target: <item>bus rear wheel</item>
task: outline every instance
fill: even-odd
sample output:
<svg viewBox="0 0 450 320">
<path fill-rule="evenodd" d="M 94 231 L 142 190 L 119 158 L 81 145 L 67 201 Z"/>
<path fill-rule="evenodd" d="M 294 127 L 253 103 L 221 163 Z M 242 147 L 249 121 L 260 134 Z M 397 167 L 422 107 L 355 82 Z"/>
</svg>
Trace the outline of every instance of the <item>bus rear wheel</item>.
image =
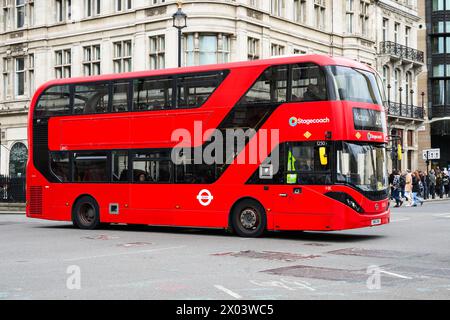
<svg viewBox="0 0 450 320">
<path fill-rule="evenodd" d="M 259 202 L 249 199 L 247 199 L 240 202 L 233 208 L 231 218 L 231 226 L 238 236 L 242 237 L 246 237 L 253 238 L 261 236 L 264 232 L 266 228 L 266 217 L 265 210 Z"/>
<path fill-rule="evenodd" d="M 88 196 L 83 196 L 77 200 L 73 208 L 73 212 L 72 216 L 73 224 L 77 227 L 81 229 L 92 230 L 97 228 L 100 224 L 100 217 L 99 208 L 97 203 L 92 197 Z"/>
</svg>

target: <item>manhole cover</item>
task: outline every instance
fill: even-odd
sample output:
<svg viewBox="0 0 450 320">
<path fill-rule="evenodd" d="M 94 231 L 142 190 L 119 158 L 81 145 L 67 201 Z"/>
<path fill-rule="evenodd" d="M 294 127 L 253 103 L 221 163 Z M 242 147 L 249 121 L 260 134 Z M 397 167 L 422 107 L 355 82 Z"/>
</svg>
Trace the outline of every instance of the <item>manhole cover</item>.
<svg viewBox="0 0 450 320">
<path fill-rule="evenodd" d="M 262 271 L 262 272 L 271 274 L 276 275 L 297 277 L 315 279 L 329 280 L 334 281 L 357 282 L 365 282 L 367 278 L 366 272 L 361 270 L 352 270 L 307 266 L 299 265 L 297 266 L 285 267 L 267 270 Z"/>
<path fill-rule="evenodd" d="M 111 240 L 118 239 L 120 238 L 116 236 L 102 235 L 99 235 L 95 236 L 90 236 L 82 237 L 82 239 L 97 240 Z"/>
<path fill-rule="evenodd" d="M 317 255 L 306 255 L 291 253 L 284 252 L 266 251 L 259 252 L 251 250 L 246 251 L 221 253 L 213 254 L 215 256 L 226 256 L 241 257 L 257 259 L 274 260 L 285 261 L 289 262 L 304 259 L 311 259 L 316 258 L 321 256 Z"/>
</svg>

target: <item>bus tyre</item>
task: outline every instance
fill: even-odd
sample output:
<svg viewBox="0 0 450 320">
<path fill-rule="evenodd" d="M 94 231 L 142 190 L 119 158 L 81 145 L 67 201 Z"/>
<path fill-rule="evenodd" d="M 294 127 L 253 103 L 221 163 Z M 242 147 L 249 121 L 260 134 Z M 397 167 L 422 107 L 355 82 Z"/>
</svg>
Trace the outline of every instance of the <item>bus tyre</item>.
<svg viewBox="0 0 450 320">
<path fill-rule="evenodd" d="M 77 228 L 91 230 L 98 228 L 100 224 L 100 214 L 98 205 L 96 201 L 92 197 L 88 196 L 83 196 L 77 200 L 73 208 L 72 218 L 74 226 L 79 227 Z"/>
<path fill-rule="evenodd" d="M 265 211 L 261 204 L 257 201 L 248 199 L 249 200 L 244 200 L 238 203 L 233 209 L 231 217 L 231 226 L 238 236 L 243 237 L 248 237 L 252 238 L 261 236 L 264 232 L 266 228 L 266 216 Z"/>
</svg>

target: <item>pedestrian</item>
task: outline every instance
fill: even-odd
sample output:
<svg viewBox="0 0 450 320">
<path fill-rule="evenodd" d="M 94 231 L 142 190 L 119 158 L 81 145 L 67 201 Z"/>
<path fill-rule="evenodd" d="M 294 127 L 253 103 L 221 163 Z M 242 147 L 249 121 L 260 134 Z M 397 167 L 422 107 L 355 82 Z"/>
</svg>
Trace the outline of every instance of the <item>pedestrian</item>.
<svg viewBox="0 0 450 320">
<path fill-rule="evenodd" d="M 432 169 L 429 174 L 429 178 L 430 192 L 430 196 L 433 198 L 431 199 L 435 199 L 436 181 L 436 177 L 434 169 Z"/>
<path fill-rule="evenodd" d="M 443 183 L 444 192 L 443 192 L 446 197 L 449 197 L 450 182 L 449 179 L 449 172 L 445 169 L 443 172 L 442 185 Z"/>
<path fill-rule="evenodd" d="M 422 175 L 422 182 L 424 186 L 424 196 L 423 196 L 426 201 L 429 197 L 429 177 L 427 173 L 425 172 L 423 172 Z"/>
<path fill-rule="evenodd" d="M 396 203 L 395 207 L 400 207 L 403 203 L 403 202 L 400 197 L 400 189 L 401 191 L 400 182 L 400 175 L 399 171 L 395 170 L 397 171 L 393 172 L 392 187 L 393 192 L 392 196 L 394 199 Z"/>
<path fill-rule="evenodd" d="M 390 195 L 390 200 L 394 200 L 394 195 L 393 197 L 394 191 L 393 182 L 396 170 L 395 168 L 389 176 L 388 180 L 390 187 L 391 190 Z"/>
<path fill-rule="evenodd" d="M 438 166 L 436 169 L 436 193 L 439 198 L 443 198 L 443 194 L 442 189 L 443 191 L 442 178 L 442 173 Z"/>
<path fill-rule="evenodd" d="M 403 199 L 407 200 L 405 192 L 406 180 L 406 173 L 402 173 L 400 176 L 400 198 Z M 399 172 L 400 174 L 400 171 Z"/>
<path fill-rule="evenodd" d="M 415 171 L 412 175 L 411 179 L 412 189 L 412 201 L 411 205 L 412 207 L 416 207 L 417 206 L 417 202 L 420 202 L 421 205 L 423 205 L 424 200 L 420 197 L 419 196 L 420 192 L 420 188 L 421 182 L 420 177 L 418 171 Z"/>
<path fill-rule="evenodd" d="M 405 196 L 407 199 L 409 204 L 407 205 L 410 206 L 413 204 L 412 197 L 412 175 L 410 170 L 408 168 L 406 173 L 405 180 Z"/>
</svg>

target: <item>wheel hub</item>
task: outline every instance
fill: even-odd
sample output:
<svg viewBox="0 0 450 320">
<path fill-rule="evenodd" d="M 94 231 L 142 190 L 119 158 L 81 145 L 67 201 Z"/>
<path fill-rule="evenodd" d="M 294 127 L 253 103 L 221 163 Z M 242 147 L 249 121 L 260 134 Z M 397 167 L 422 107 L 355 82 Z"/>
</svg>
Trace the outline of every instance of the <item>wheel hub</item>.
<svg viewBox="0 0 450 320">
<path fill-rule="evenodd" d="M 257 214 L 255 210 L 249 208 L 242 210 L 240 217 L 240 221 L 242 225 L 245 229 L 255 229 L 257 225 Z"/>
</svg>

